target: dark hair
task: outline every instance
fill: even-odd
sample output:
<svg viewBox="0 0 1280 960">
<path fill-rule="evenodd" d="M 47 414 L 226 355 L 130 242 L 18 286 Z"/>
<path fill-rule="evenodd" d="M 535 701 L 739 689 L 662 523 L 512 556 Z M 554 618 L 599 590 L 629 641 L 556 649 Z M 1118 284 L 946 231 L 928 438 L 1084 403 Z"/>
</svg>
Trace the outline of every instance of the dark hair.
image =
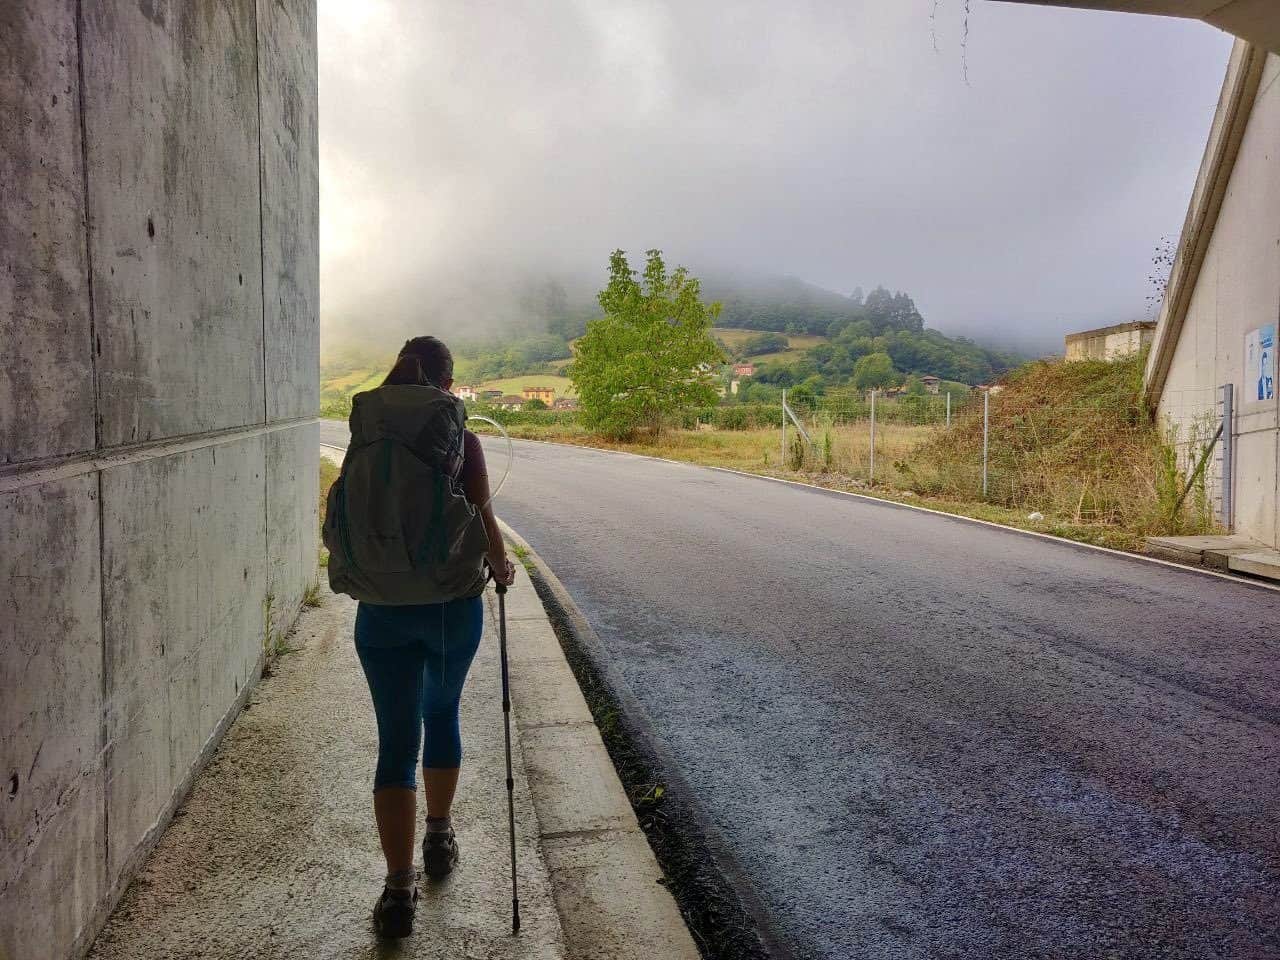
<svg viewBox="0 0 1280 960">
<path fill-rule="evenodd" d="M 453 358 L 447 346 L 434 336 L 422 336 L 408 340 L 399 352 L 396 362 L 382 384 L 427 384 L 443 388 L 444 383 L 453 378 Z"/>
</svg>

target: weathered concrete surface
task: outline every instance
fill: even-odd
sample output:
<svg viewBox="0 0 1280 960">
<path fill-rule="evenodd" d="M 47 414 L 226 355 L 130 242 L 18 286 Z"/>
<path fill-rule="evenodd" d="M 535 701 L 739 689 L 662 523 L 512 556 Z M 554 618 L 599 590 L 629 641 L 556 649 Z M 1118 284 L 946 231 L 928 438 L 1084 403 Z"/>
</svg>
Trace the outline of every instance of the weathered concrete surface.
<svg viewBox="0 0 1280 960">
<path fill-rule="evenodd" d="M 1232 571 L 1246 574 L 1274 581 L 1280 581 L 1280 551 L 1270 550 L 1263 551 L 1244 552 L 1232 554 L 1227 561 L 1227 567 Z"/>
<path fill-rule="evenodd" d="M 0 773 L 12 794 L 0 810 L 0 957 L 63 960 L 88 942 L 249 686 L 256 681 L 269 607 L 272 633 L 288 626 L 315 571 L 315 430 L 304 421 L 316 411 L 317 276 L 315 18 L 312 0 L 186 2 L 0 3 L 0 344 L 0 704 Z M 269 402 L 267 335 L 277 395 Z"/>
<path fill-rule="evenodd" d="M 254 1 L 157 4 L 116 1 L 84 5 L 85 120 L 102 443 L 107 446 L 258 423 L 265 419 L 258 107 Z"/>
<path fill-rule="evenodd" d="M 316 512 L 318 500 L 317 427 L 314 423 L 305 423 L 272 432 L 266 436 L 267 581 L 266 592 L 271 598 L 271 631 L 286 629 L 302 599 L 303 591 L 317 579 L 318 534 Z"/>
<path fill-rule="evenodd" d="M 510 892 L 501 700 L 495 629 L 490 621 L 463 697 L 464 770 L 454 813 L 463 863 L 447 882 L 423 885 L 416 934 L 402 946 L 379 945 L 369 918 L 385 872 L 372 817 L 371 786 L 378 742 L 373 712 L 352 642 L 354 602 L 325 591 L 322 607 L 305 612 L 291 641 L 299 650 L 280 659 L 233 727 L 94 946 L 94 960 L 140 960 L 247 957 L 368 958 L 395 956 L 467 960 L 495 958 L 561 960 L 564 954 L 562 934 L 539 845 L 539 831 L 523 770 L 520 733 L 514 730 L 517 828 L 522 927 L 519 937 L 510 935 Z"/>
<path fill-rule="evenodd" d="M 319 226 L 316 19 L 315 0 L 277 0 L 257 3 L 261 110 L 263 301 L 265 312 L 265 350 L 268 420 L 312 416 L 319 406 L 319 281 L 318 236 Z M 307 463 L 315 465 L 313 450 Z"/>
<path fill-rule="evenodd" d="M 61 944 L 50 943 L 49 930 L 75 931 L 106 891 L 103 854 L 102 682 L 97 477 L 86 475 L 0 495 L 0 759 L 4 793 L 0 810 L 0 956 L 33 960 L 58 957 Z M 40 545 L 34 557 L 30 545 Z"/>
<path fill-rule="evenodd" d="M 266 577 L 263 532 L 263 437 L 249 439 L 108 470 L 103 473 L 103 573 L 106 691 L 106 748 L 109 882 L 118 879 L 138 847 L 168 811 L 215 728 L 242 688 L 254 681 L 263 647 Z"/>
<path fill-rule="evenodd" d="M 88 286 L 83 224 L 84 208 L 76 60 L 75 1 L 0 4 L 0 106 L 0 324 L 3 360 L 0 364 L 0 464 L 91 449 L 94 444 L 94 404 Z M 56 381 L 57 391 L 45 386 Z"/>
<path fill-rule="evenodd" d="M 1148 537 L 1144 539 L 1144 549 L 1147 554 L 1177 562 L 1195 564 L 1222 570 L 1227 569 L 1227 560 L 1233 553 L 1257 551 L 1263 545 L 1249 537 L 1238 535 L 1200 535 L 1196 536 L 1166 536 Z"/>
</svg>

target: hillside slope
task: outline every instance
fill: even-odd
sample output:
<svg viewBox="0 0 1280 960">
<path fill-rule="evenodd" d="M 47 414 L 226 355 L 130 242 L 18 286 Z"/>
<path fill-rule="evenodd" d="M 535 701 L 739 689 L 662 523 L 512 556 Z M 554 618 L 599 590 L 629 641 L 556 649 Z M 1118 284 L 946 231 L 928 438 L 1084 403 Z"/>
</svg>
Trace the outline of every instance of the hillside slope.
<svg viewBox="0 0 1280 960">
<path fill-rule="evenodd" d="M 990 400 L 989 429 L 988 501 L 1006 507 L 1036 511 L 1068 523 L 1117 527 L 1136 533 L 1200 532 L 1213 526 L 1202 483 L 1193 490 L 1179 515 L 1172 512 L 1186 479 L 1167 436 L 1147 412 L 1140 397 L 1144 356 L 1116 361 L 1037 361 L 1019 368 Z M 921 493 L 960 498 L 981 490 L 984 406 L 979 402 L 966 405 L 949 431 L 941 432 L 895 466 L 899 478 Z"/>
</svg>

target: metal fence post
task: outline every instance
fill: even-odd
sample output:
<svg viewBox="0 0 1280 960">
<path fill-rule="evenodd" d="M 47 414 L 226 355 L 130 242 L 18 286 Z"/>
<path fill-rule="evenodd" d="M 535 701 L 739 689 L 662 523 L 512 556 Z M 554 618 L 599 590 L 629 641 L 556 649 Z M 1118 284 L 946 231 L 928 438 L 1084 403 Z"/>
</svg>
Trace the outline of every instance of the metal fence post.
<svg viewBox="0 0 1280 960">
<path fill-rule="evenodd" d="M 982 473 L 982 495 L 985 500 L 987 496 L 988 488 L 988 463 L 989 429 L 989 401 L 990 393 L 988 389 L 983 394 L 984 398 L 983 409 L 983 450 Z"/>
<path fill-rule="evenodd" d="M 872 388 L 870 395 L 870 449 L 869 482 L 874 483 L 875 461 L 876 419 L 876 389 Z"/>
<path fill-rule="evenodd" d="M 786 456 L 786 439 L 787 425 L 786 402 L 786 391 L 784 387 L 781 397 L 781 452 L 779 464 L 779 469 L 785 470 L 787 461 Z"/>
<path fill-rule="evenodd" d="M 1232 527 L 1233 514 L 1232 490 L 1233 482 L 1233 441 L 1232 437 L 1233 419 L 1233 383 L 1221 386 L 1222 395 L 1221 458 L 1222 466 L 1220 482 L 1220 512 L 1219 521 L 1224 529 L 1230 531 Z"/>
<path fill-rule="evenodd" d="M 946 426 L 949 428 L 951 424 L 951 398 L 949 390 L 946 394 Z"/>
</svg>

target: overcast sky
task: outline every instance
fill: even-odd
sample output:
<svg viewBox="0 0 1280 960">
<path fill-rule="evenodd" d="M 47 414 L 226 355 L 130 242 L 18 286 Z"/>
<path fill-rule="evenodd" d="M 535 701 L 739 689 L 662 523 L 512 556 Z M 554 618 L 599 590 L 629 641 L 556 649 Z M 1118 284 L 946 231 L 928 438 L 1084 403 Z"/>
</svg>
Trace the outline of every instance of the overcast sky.
<svg viewBox="0 0 1280 960">
<path fill-rule="evenodd" d="M 795 276 L 841 292 L 881 284 L 911 292 L 930 326 L 951 333 L 999 331 L 1020 342 L 1051 342 L 1066 330 L 1142 318 L 1148 311 L 1150 260 L 1157 241 L 1180 230 L 1230 49 L 1229 37 L 1197 22 L 973 1 L 964 81 L 961 0 L 939 0 L 935 47 L 928 0 L 832 0 L 828 2 L 541 0 L 320 0 L 322 311 L 327 341 L 340 329 L 378 330 L 407 316 L 449 317 L 462 327 L 485 321 L 484 291 L 532 271 L 603 277 L 609 250 L 659 248 L 697 273 L 732 270 Z"/>
</svg>

